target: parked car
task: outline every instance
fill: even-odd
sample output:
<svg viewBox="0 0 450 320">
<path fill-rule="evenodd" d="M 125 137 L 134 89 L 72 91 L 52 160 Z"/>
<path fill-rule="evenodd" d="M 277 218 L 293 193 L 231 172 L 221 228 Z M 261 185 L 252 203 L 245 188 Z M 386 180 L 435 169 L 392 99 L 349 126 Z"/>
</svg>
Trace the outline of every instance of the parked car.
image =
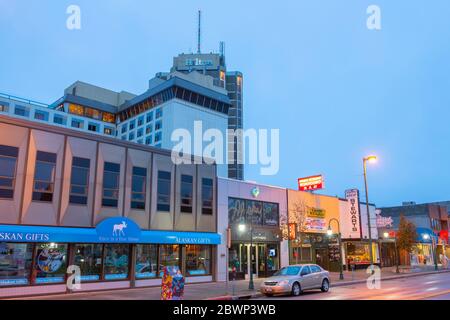
<svg viewBox="0 0 450 320">
<path fill-rule="evenodd" d="M 300 265 L 294 265 L 285 267 L 278 271 L 271 277 L 266 279 L 261 286 L 260 291 L 267 296 L 270 296 L 278 294 L 291 294 L 298 297 L 304 290 L 319 289 L 323 292 L 329 292 L 330 284 L 329 272 L 317 265 L 313 264 L 302 264 Z"/>
</svg>

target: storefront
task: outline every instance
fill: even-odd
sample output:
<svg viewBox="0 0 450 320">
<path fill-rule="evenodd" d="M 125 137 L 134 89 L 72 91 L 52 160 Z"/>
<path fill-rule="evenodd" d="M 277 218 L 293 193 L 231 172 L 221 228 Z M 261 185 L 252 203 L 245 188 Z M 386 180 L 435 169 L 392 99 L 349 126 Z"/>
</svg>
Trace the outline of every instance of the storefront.
<svg viewBox="0 0 450 320">
<path fill-rule="evenodd" d="M 74 228 L 0 225 L 0 296 L 10 296 L 67 292 L 66 283 L 69 279 L 68 266 L 72 271 L 79 268 L 80 274 L 81 288 L 74 291 L 83 291 L 160 285 L 163 269 L 167 266 L 177 266 L 186 277 L 188 282 L 213 281 L 214 271 L 214 253 L 220 241 L 220 235 L 212 233 L 155 231 L 141 230 L 133 220 L 120 217 L 106 219 L 95 228 Z"/>
<path fill-rule="evenodd" d="M 368 241 L 361 240 L 363 241 L 346 241 L 343 243 L 345 255 L 345 263 L 346 267 L 350 270 L 354 268 L 355 269 L 367 268 L 371 265 L 370 256 L 370 245 Z M 373 263 L 379 265 L 380 263 L 379 252 L 377 240 L 373 240 L 372 245 Z"/>
</svg>

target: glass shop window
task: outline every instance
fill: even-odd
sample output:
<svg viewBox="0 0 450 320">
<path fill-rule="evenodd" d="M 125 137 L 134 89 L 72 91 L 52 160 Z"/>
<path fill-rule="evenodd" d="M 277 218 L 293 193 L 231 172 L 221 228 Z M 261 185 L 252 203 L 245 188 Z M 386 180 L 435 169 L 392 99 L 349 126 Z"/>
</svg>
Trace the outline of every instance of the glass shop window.
<svg viewBox="0 0 450 320">
<path fill-rule="evenodd" d="M 32 263 L 33 251 L 33 244 L 2 243 L 0 244 L 0 287 L 5 286 L 12 286 L 29 285 L 29 281 Z"/>
<path fill-rule="evenodd" d="M 164 267 L 176 267 L 180 268 L 180 246 L 178 245 L 160 245 L 159 250 L 160 248 L 160 252 L 159 254 L 160 258 L 159 262 L 160 272 L 159 277 L 162 277 L 164 272 Z"/>
<path fill-rule="evenodd" d="M 0 198 L 5 199 L 12 199 L 14 195 L 14 191 L 16 174 L 17 159 L 18 157 L 19 149 L 15 147 L 0 145 Z"/>
<path fill-rule="evenodd" d="M 193 245 L 186 245 L 185 257 L 185 269 L 188 276 L 196 276 L 207 275 L 211 274 L 211 246 Z"/>
<path fill-rule="evenodd" d="M 104 164 L 103 187 L 103 192 L 102 207 L 118 207 L 119 191 L 120 169 L 120 164 L 105 162 Z"/>
<path fill-rule="evenodd" d="M 157 278 L 158 266 L 157 262 L 158 254 L 158 245 L 136 245 L 136 264 L 135 271 L 136 279 Z"/>
<path fill-rule="evenodd" d="M 37 151 L 36 158 L 36 163 L 34 176 L 33 193 L 33 201 L 51 202 L 53 201 L 53 197 L 55 178 L 56 165 L 57 155 L 52 153 Z"/>
<path fill-rule="evenodd" d="M 104 264 L 104 276 L 105 280 L 123 280 L 128 278 L 129 270 L 129 258 L 130 246 L 122 244 L 106 244 L 104 249 L 105 253 Z"/>
<path fill-rule="evenodd" d="M 146 185 L 147 169 L 145 168 L 133 167 L 132 184 L 131 204 L 131 208 L 145 210 L 146 189 Z"/>
<path fill-rule="evenodd" d="M 90 165 L 90 159 L 79 158 L 77 157 L 73 157 L 72 164 L 71 181 L 69 201 L 72 204 L 77 204 L 86 205 L 88 198 L 89 177 Z"/>
<path fill-rule="evenodd" d="M 35 284 L 64 283 L 66 275 L 67 265 L 67 260 L 68 244 L 47 243 L 45 244 L 40 244 L 36 245 L 35 258 L 33 269 L 32 280 L 33 278 Z"/>
<path fill-rule="evenodd" d="M 171 212 L 170 211 L 170 207 L 171 185 L 171 172 L 162 171 L 158 171 L 157 194 L 157 211 Z"/>
<path fill-rule="evenodd" d="M 74 260 L 73 264 L 80 267 L 81 274 L 80 279 L 82 282 L 97 281 L 101 279 L 102 268 L 103 246 L 102 244 L 76 244 L 74 247 Z"/>
</svg>

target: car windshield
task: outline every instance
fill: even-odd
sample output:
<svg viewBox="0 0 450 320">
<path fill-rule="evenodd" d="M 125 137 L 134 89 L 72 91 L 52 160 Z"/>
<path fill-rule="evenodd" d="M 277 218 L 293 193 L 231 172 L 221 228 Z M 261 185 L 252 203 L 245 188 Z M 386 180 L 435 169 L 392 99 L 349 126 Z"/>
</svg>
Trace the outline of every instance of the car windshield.
<svg viewBox="0 0 450 320">
<path fill-rule="evenodd" d="M 285 267 L 279 270 L 279 271 L 274 274 L 274 276 L 291 276 L 298 275 L 299 271 L 300 271 L 301 267 L 295 266 L 291 266 L 289 267 Z"/>
</svg>

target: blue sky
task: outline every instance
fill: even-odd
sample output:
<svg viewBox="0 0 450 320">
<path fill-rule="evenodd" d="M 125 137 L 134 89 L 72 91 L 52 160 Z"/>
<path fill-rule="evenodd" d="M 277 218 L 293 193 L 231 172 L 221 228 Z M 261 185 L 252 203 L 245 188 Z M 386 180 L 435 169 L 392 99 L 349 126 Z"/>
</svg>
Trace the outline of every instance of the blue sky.
<svg viewBox="0 0 450 320">
<path fill-rule="evenodd" d="M 228 69 L 243 71 L 245 78 L 245 128 L 279 128 L 281 137 L 280 172 L 277 176 L 260 177 L 258 167 L 246 167 L 246 179 L 295 189 L 297 177 L 323 173 L 326 179 L 326 194 L 343 196 L 345 189 L 356 187 L 363 191 L 362 156 L 375 152 L 380 158 L 378 163 L 369 167 L 370 200 L 380 206 L 399 205 L 403 200 L 420 202 L 450 200 L 450 121 L 450 20 L 448 16 L 450 2 L 446 0 L 423 1 L 341 0 L 244 1 L 240 0 L 215 1 L 81 0 L 62 1 L 38 0 L 0 0 L 0 91 L 44 102 L 52 102 L 62 96 L 64 88 L 78 79 L 111 89 L 141 93 L 146 90 L 147 82 L 156 72 L 169 70 L 174 55 L 196 49 L 196 13 L 199 8 L 204 12 L 203 51 L 217 51 L 219 41 L 226 41 Z M 82 15 L 82 29 L 77 31 L 66 30 L 66 8 L 71 4 L 80 5 Z M 382 31 L 368 30 L 366 8 L 373 3 L 381 7 Z"/>
</svg>

